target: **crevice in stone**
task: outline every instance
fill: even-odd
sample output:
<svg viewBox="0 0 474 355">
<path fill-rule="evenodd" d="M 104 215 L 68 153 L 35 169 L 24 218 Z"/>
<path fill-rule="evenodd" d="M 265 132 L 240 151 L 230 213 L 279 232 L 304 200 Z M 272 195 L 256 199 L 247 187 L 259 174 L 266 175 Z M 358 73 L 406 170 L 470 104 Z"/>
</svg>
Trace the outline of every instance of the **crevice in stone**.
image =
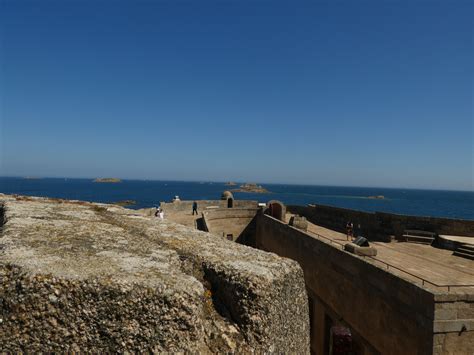
<svg viewBox="0 0 474 355">
<path fill-rule="evenodd" d="M 0 203 L 0 233 L 2 233 L 4 224 L 5 224 L 6 220 L 5 209 L 5 205 L 2 203 Z"/>
</svg>

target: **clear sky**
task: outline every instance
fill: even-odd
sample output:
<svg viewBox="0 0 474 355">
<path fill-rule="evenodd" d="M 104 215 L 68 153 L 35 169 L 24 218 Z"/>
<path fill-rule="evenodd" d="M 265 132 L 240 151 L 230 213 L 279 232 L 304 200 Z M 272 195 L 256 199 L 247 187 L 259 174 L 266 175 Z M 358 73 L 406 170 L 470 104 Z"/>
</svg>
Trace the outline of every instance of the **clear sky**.
<svg viewBox="0 0 474 355">
<path fill-rule="evenodd" d="M 107 176 L 143 179 L 238 181 L 473 190 L 473 25 L 474 1 L 381 1 L 229 1 L 106 1 L 47 1 L 0 0 L 0 84 L 1 116 L 0 175 L 87 177 Z"/>
</svg>

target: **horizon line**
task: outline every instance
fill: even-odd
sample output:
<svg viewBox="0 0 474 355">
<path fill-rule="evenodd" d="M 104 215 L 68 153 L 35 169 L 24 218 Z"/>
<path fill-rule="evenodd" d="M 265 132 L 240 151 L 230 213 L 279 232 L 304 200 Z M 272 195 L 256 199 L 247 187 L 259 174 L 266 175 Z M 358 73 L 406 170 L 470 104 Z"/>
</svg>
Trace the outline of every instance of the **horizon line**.
<svg viewBox="0 0 474 355">
<path fill-rule="evenodd" d="M 387 189 L 402 190 L 436 191 L 455 192 L 463 192 L 474 193 L 474 187 L 470 190 L 457 189 L 435 188 L 402 187 L 374 186 L 341 185 L 315 184 L 304 183 L 260 182 L 255 182 L 232 180 L 228 180 L 224 181 L 220 180 L 195 180 L 163 179 L 163 180 L 152 178 L 124 178 L 111 176 L 103 177 L 82 177 L 60 176 L 49 176 L 29 175 L 25 176 L 11 175 L 0 175 L 0 178 L 7 178 L 30 179 L 32 180 L 37 179 L 61 179 L 92 180 L 100 178 L 116 178 L 122 181 L 142 181 L 165 182 L 177 182 L 200 183 L 220 183 L 224 184 L 230 182 L 234 182 L 239 184 L 244 183 L 253 183 L 265 185 L 278 185 L 301 186 L 328 187 L 353 188 Z"/>
</svg>

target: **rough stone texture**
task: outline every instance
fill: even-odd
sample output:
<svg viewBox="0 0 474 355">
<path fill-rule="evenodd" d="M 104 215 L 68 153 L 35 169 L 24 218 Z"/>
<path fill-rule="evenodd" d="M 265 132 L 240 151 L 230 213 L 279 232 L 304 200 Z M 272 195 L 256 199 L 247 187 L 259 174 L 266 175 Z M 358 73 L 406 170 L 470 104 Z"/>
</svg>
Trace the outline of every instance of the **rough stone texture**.
<svg viewBox="0 0 474 355">
<path fill-rule="evenodd" d="M 177 351 L 209 353 L 222 352 L 251 352 L 309 353 L 309 326 L 307 297 L 301 268 L 296 262 L 218 238 L 211 234 L 197 231 L 169 221 L 150 217 L 139 212 L 112 205 L 4 195 L 0 195 L 0 204 L 4 205 L 5 219 L 0 240 L 0 343 L 5 352 L 92 351 L 96 352 Z"/>
</svg>

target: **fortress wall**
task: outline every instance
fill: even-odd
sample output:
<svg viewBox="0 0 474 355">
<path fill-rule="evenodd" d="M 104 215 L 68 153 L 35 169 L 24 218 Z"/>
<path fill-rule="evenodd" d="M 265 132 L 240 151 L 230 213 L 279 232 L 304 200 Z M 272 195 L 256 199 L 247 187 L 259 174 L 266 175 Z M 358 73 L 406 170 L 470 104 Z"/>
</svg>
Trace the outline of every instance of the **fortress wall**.
<svg viewBox="0 0 474 355">
<path fill-rule="evenodd" d="M 242 243 L 246 240 L 254 236 L 255 232 L 255 225 L 252 221 L 256 215 L 258 210 L 255 208 L 228 208 L 224 209 L 212 209 L 203 211 L 203 219 L 205 227 L 211 233 L 223 236 L 225 238 L 233 238 L 231 239 Z"/>
<path fill-rule="evenodd" d="M 445 218 L 410 216 L 377 212 L 373 213 L 322 205 L 308 206 L 293 206 L 287 206 L 288 212 L 298 214 L 307 218 L 310 222 L 338 231 L 345 233 L 345 228 L 347 221 L 352 221 L 355 227 L 361 223 L 361 233 L 363 236 L 373 240 L 389 240 L 389 235 L 398 236 L 402 236 L 404 229 L 417 229 L 435 232 L 438 234 L 442 234 L 474 237 L 474 220 L 451 219 Z"/>
<path fill-rule="evenodd" d="M 188 212 L 192 212 L 192 205 L 195 200 L 180 200 L 182 201 L 170 202 L 160 202 L 160 206 L 165 213 Z M 201 212 L 207 208 L 212 207 L 227 208 L 227 200 L 196 200 L 198 207 L 198 211 Z M 234 200 L 233 208 L 257 208 L 258 204 L 258 201 L 240 200 Z"/>
<path fill-rule="evenodd" d="M 318 353 L 324 353 L 324 347 L 327 340 L 324 331 L 328 326 L 328 318 L 333 324 L 342 323 L 350 327 L 360 339 L 359 344 L 368 353 L 379 352 L 385 354 L 432 354 L 433 343 L 434 294 L 364 261 L 360 258 L 331 246 L 269 216 L 258 214 L 257 220 L 256 247 L 298 261 L 303 269 L 310 300 L 312 327 L 311 332 L 312 350 Z"/>
</svg>

